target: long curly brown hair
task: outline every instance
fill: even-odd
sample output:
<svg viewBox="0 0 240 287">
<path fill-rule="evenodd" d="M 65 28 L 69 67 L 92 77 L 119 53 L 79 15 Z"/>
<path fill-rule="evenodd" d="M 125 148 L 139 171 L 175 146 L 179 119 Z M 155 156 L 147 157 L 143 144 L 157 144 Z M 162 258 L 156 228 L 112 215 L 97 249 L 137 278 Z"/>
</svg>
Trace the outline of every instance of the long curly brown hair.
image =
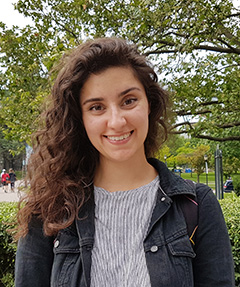
<svg viewBox="0 0 240 287">
<path fill-rule="evenodd" d="M 135 45 L 129 44 L 124 40 L 115 38 L 102 38 L 86 41 L 62 59 L 62 68 L 57 76 L 49 99 L 50 105 L 42 116 L 44 124 L 42 129 L 35 133 L 33 144 L 33 151 L 28 166 L 28 174 L 31 188 L 24 200 L 18 213 L 19 229 L 20 236 L 24 236 L 28 231 L 28 225 L 33 215 L 38 216 L 43 222 L 44 231 L 46 235 L 54 235 L 60 230 L 72 224 L 84 202 L 89 198 L 92 192 L 92 185 L 94 174 L 99 158 L 98 152 L 89 140 L 83 124 L 80 103 L 81 88 L 92 73 L 97 74 L 112 66 L 131 67 L 137 77 L 143 85 L 150 105 L 149 124 L 149 129 L 145 144 L 146 157 L 152 156 L 159 146 L 167 137 L 166 118 L 166 110 L 168 99 L 167 93 L 159 86 L 157 76 L 147 58 L 139 53 Z"/>
</svg>

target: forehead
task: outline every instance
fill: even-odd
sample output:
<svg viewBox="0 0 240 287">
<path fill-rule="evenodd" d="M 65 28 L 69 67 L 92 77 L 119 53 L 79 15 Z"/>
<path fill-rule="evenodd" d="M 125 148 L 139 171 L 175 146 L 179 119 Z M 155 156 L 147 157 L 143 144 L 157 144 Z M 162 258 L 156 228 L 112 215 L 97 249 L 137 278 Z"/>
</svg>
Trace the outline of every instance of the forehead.
<svg viewBox="0 0 240 287">
<path fill-rule="evenodd" d="M 133 86 L 141 90 L 145 90 L 142 84 L 136 76 L 133 70 L 129 67 L 111 67 L 97 74 L 91 74 L 84 84 L 81 90 L 81 98 L 91 95 L 95 93 L 100 93 L 107 94 L 108 92 L 121 93 L 126 90 L 131 89 Z"/>
</svg>

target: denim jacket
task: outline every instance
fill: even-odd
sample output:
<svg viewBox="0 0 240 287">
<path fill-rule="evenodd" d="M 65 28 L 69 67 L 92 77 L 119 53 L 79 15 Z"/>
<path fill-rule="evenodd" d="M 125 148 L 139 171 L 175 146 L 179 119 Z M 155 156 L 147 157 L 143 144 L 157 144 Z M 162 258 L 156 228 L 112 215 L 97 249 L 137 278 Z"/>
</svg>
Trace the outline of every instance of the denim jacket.
<svg viewBox="0 0 240 287">
<path fill-rule="evenodd" d="M 152 216 L 147 235 L 144 241 L 144 250 L 152 287 L 190 287 L 195 286 L 204 287 L 229 287 L 234 286 L 234 269 L 230 243 L 224 219 L 218 201 L 210 188 L 202 184 L 197 184 L 195 189 L 180 177 L 169 171 L 163 163 L 155 159 L 150 159 L 149 162 L 155 167 L 159 174 L 160 180 L 156 204 Z M 32 219 L 27 236 L 19 240 L 16 258 L 15 281 L 15 287 L 66 287 L 90 287 L 91 253 L 94 243 L 94 198 L 89 199 L 80 210 L 79 217 L 71 226 L 59 232 L 56 238 L 43 236 L 42 223 L 36 219 Z M 193 248 L 188 236 L 186 222 L 182 211 L 178 203 L 178 198 L 184 195 L 187 195 L 198 201 L 198 227 L 195 239 L 196 244 Z M 122 286 L 110 286 L 114 287 L 124 287 Z"/>
</svg>

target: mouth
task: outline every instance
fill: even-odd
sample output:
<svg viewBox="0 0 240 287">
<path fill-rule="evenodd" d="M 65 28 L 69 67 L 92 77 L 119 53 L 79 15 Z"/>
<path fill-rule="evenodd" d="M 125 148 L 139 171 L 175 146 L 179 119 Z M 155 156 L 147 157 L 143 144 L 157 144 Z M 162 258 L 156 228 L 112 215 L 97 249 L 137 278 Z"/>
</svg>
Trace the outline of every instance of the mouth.
<svg viewBox="0 0 240 287">
<path fill-rule="evenodd" d="M 124 140 L 128 138 L 132 135 L 133 131 L 130 132 L 125 134 L 124 134 L 120 136 L 103 136 L 105 137 L 112 141 L 120 141 Z"/>
</svg>

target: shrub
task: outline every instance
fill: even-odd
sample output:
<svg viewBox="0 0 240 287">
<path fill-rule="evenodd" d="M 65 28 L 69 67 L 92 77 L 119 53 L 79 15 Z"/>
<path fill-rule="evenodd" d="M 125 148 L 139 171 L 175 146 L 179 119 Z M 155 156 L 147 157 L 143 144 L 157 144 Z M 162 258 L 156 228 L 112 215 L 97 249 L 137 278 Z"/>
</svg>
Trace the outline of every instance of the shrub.
<svg viewBox="0 0 240 287">
<path fill-rule="evenodd" d="M 14 285 L 14 274 L 12 271 L 10 274 L 10 272 L 6 274 L 2 277 L 0 284 L 0 286 L 9 287 L 13 287 Z"/>
<path fill-rule="evenodd" d="M 233 182 L 234 190 L 237 196 L 240 196 L 240 176 L 238 175 L 233 175 L 232 180 L 233 178 Z"/>
<path fill-rule="evenodd" d="M 226 198 L 219 201 L 222 208 L 224 216 L 228 230 L 231 243 L 233 256 L 235 267 L 235 273 L 236 287 L 240 287 L 240 218 L 239 214 L 240 206 L 240 197 L 238 197 L 233 193 Z"/>
<path fill-rule="evenodd" d="M 14 224 L 16 213 L 17 207 L 17 203 L 0 202 L 0 286 L 10 287 L 13 286 L 14 266 L 15 257 L 16 249 L 17 245 L 13 238 L 13 234 L 9 231 L 14 228 Z"/>
</svg>

